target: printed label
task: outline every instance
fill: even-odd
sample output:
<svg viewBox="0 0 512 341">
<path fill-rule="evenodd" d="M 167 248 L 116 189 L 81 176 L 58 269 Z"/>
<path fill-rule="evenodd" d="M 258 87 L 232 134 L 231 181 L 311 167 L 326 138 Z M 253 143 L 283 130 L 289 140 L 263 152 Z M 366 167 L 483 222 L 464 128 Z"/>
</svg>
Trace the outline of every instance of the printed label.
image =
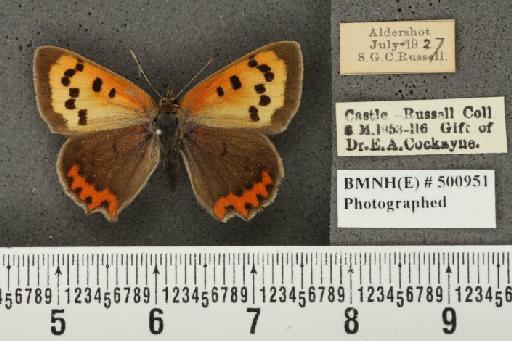
<svg viewBox="0 0 512 341">
<path fill-rule="evenodd" d="M 405 101 L 355 102 L 336 103 L 337 131 L 337 156 L 365 156 L 453 154 L 507 153 L 507 145 L 505 119 L 505 97 L 490 97 L 486 98 L 467 98 Z"/>
<path fill-rule="evenodd" d="M 496 228 L 494 177 L 494 171 L 490 170 L 337 170 L 337 226 L 351 228 Z"/>
<path fill-rule="evenodd" d="M 455 19 L 441 20 L 385 22 L 345 23 L 340 24 L 340 73 L 344 75 L 365 74 L 410 73 L 424 73 L 455 72 Z"/>
</svg>

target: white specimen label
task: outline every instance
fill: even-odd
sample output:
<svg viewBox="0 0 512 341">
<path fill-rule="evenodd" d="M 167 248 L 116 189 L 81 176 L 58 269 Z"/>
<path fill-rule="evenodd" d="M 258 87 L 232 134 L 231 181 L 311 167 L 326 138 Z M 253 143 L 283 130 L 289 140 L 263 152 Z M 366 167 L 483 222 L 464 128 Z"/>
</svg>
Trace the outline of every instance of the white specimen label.
<svg viewBox="0 0 512 341">
<path fill-rule="evenodd" d="M 342 75 L 365 74 L 403 73 L 421 73 L 454 72 L 456 68 L 455 57 L 455 19 L 441 20 L 378 22 L 346 23 L 340 24 L 340 71 Z"/>
<path fill-rule="evenodd" d="M 337 170 L 337 226 L 349 228 L 496 228 L 494 177 L 494 171 L 490 170 Z"/>
<path fill-rule="evenodd" d="M 350 102 L 337 103 L 336 108 L 337 134 L 337 156 L 378 156 L 401 155 L 462 154 L 507 153 L 507 144 L 505 120 L 505 97 L 485 97 L 483 98 L 466 98 L 396 101 Z"/>
</svg>

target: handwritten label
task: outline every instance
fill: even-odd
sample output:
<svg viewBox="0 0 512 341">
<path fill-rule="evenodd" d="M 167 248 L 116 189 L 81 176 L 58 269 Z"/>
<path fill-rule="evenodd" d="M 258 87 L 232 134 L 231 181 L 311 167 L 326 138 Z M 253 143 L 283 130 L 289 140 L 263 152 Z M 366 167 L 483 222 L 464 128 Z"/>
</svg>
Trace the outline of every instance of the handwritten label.
<svg viewBox="0 0 512 341">
<path fill-rule="evenodd" d="M 455 20 L 450 19 L 446 20 L 407 21 L 389 22 L 340 23 L 340 71 L 342 75 L 367 74 L 412 73 L 427 73 L 456 72 L 455 53 Z"/>
<path fill-rule="evenodd" d="M 506 153 L 507 149 L 505 118 L 505 97 L 488 97 L 486 98 L 467 98 L 403 101 L 353 102 L 337 103 L 336 108 L 337 132 L 337 156 L 365 156 L 457 154 Z"/>
<path fill-rule="evenodd" d="M 494 171 L 490 170 L 337 170 L 337 213 L 338 227 L 358 228 L 496 228 L 494 181 Z"/>
</svg>

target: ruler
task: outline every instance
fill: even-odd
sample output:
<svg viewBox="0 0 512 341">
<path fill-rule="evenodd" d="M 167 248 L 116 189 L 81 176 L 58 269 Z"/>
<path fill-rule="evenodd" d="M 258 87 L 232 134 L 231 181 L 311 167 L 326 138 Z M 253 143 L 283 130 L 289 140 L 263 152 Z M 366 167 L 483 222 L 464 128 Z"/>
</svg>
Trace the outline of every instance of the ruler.
<svg viewBox="0 0 512 341">
<path fill-rule="evenodd" d="M 200 247 L 10 248 L 0 249 L 0 338 L 6 340 L 173 340 L 309 340 L 317 338 L 324 340 L 479 340 L 483 339 L 506 340 L 512 333 L 512 292 L 510 255 L 512 246 L 425 246 L 359 247 Z"/>
</svg>

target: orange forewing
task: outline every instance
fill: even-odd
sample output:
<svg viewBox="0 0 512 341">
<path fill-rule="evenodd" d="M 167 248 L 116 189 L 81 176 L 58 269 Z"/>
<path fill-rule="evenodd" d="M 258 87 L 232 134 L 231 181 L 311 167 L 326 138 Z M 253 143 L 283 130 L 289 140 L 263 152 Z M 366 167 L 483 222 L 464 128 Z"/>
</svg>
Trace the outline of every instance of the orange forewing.
<svg viewBox="0 0 512 341">
<path fill-rule="evenodd" d="M 302 88 L 302 55 L 299 45 L 295 42 L 278 42 L 263 47 L 243 57 L 201 82 L 184 96 L 181 106 L 190 122 L 213 127 L 256 129 L 267 134 L 279 133 L 285 129 L 299 106 Z"/>
<path fill-rule="evenodd" d="M 51 46 L 44 46 L 37 48 L 34 59 L 34 78 L 37 101 L 40 113 L 53 132 L 69 135 L 74 135 L 131 126 L 148 122 L 156 115 L 157 107 L 149 95 L 131 82 L 120 76 L 69 50 Z"/>
</svg>

